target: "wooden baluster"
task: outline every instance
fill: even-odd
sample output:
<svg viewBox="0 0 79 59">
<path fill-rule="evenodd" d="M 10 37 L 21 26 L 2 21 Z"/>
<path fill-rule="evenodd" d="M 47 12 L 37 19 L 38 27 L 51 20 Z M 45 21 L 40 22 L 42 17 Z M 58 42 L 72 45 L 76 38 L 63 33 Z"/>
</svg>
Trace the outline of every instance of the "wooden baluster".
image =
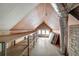
<svg viewBox="0 0 79 59">
<path fill-rule="evenodd" d="M 34 38 L 33 43 L 33 49 L 35 45 L 35 32 L 33 35 L 33 40 Z"/>
<path fill-rule="evenodd" d="M 29 35 L 27 39 L 28 41 L 28 57 L 29 55 Z"/>
<path fill-rule="evenodd" d="M 6 56 L 6 46 L 5 42 L 2 42 L 2 56 Z"/>
<path fill-rule="evenodd" d="M 14 40 L 14 47 L 16 44 L 16 40 Z"/>
</svg>

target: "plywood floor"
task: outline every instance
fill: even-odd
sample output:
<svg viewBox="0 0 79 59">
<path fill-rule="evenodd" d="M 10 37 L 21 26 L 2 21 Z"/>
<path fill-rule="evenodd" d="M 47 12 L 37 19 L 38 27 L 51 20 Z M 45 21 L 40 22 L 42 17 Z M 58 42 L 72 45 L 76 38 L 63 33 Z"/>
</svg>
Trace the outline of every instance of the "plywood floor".
<svg viewBox="0 0 79 59">
<path fill-rule="evenodd" d="M 58 50 L 60 48 L 58 48 L 50 43 L 50 42 L 49 38 L 39 38 L 36 44 L 35 48 L 32 49 L 30 56 L 61 56 L 61 55 Z"/>
</svg>

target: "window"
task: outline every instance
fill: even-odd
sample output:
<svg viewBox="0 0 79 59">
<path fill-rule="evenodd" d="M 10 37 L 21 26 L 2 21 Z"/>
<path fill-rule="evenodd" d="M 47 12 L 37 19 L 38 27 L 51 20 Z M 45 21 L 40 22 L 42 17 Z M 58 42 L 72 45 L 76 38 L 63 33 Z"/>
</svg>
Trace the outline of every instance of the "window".
<svg viewBox="0 0 79 59">
<path fill-rule="evenodd" d="M 41 34 L 41 30 L 38 30 L 38 34 Z"/>
<path fill-rule="evenodd" d="M 40 29 L 42 30 L 38 30 L 38 34 L 47 34 L 48 35 L 49 34 L 49 30 L 45 29 Z"/>
<path fill-rule="evenodd" d="M 42 30 L 42 34 L 45 34 L 45 30 Z"/>
<path fill-rule="evenodd" d="M 46 34 L 49 34 L 49 30 L 46 30 Z"/>
</svg>

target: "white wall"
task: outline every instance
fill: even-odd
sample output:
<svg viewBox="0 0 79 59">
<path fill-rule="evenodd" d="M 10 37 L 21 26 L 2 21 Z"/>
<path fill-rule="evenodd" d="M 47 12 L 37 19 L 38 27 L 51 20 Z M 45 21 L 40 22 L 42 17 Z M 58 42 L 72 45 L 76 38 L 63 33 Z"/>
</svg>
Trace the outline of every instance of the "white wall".
<svg viewBox="0 0 79 59">
<path fill-rule="evenodd" d="M 54 33 L 52 31 L 49 35 L 49 42 L 51 42 L 54 36 Z"/>
<path fill-rule="evenodd" d="M 9 30 L 10 29 L 15 25 L 21 20 L 22 20 L 22 19 L 25 15 L 29 14 L 30 11 L 38 5 L 34 3 L 35 4 L 31 3 L 19 3 L 21 4 L 15 3 L 16 4 L 12 3 L 10 4 L 6 3 L 4 4 L 0 4 L 0 30 Z"/>
</svg>

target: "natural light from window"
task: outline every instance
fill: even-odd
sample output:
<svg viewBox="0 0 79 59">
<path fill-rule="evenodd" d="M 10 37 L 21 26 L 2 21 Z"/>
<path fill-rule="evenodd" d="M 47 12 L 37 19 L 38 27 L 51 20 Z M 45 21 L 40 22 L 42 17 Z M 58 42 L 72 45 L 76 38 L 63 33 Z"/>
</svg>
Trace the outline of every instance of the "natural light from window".
<svg viewBox="0 0 79 59">
<path fill-rule="evenodd" d="M 49 35 L 49 30 L 45 29 L 40 29 L 39 31 L 38 29 L 38 34 L 44 34 L 42 35 L 46 34 L 44 35 Z"/>
</svg>

